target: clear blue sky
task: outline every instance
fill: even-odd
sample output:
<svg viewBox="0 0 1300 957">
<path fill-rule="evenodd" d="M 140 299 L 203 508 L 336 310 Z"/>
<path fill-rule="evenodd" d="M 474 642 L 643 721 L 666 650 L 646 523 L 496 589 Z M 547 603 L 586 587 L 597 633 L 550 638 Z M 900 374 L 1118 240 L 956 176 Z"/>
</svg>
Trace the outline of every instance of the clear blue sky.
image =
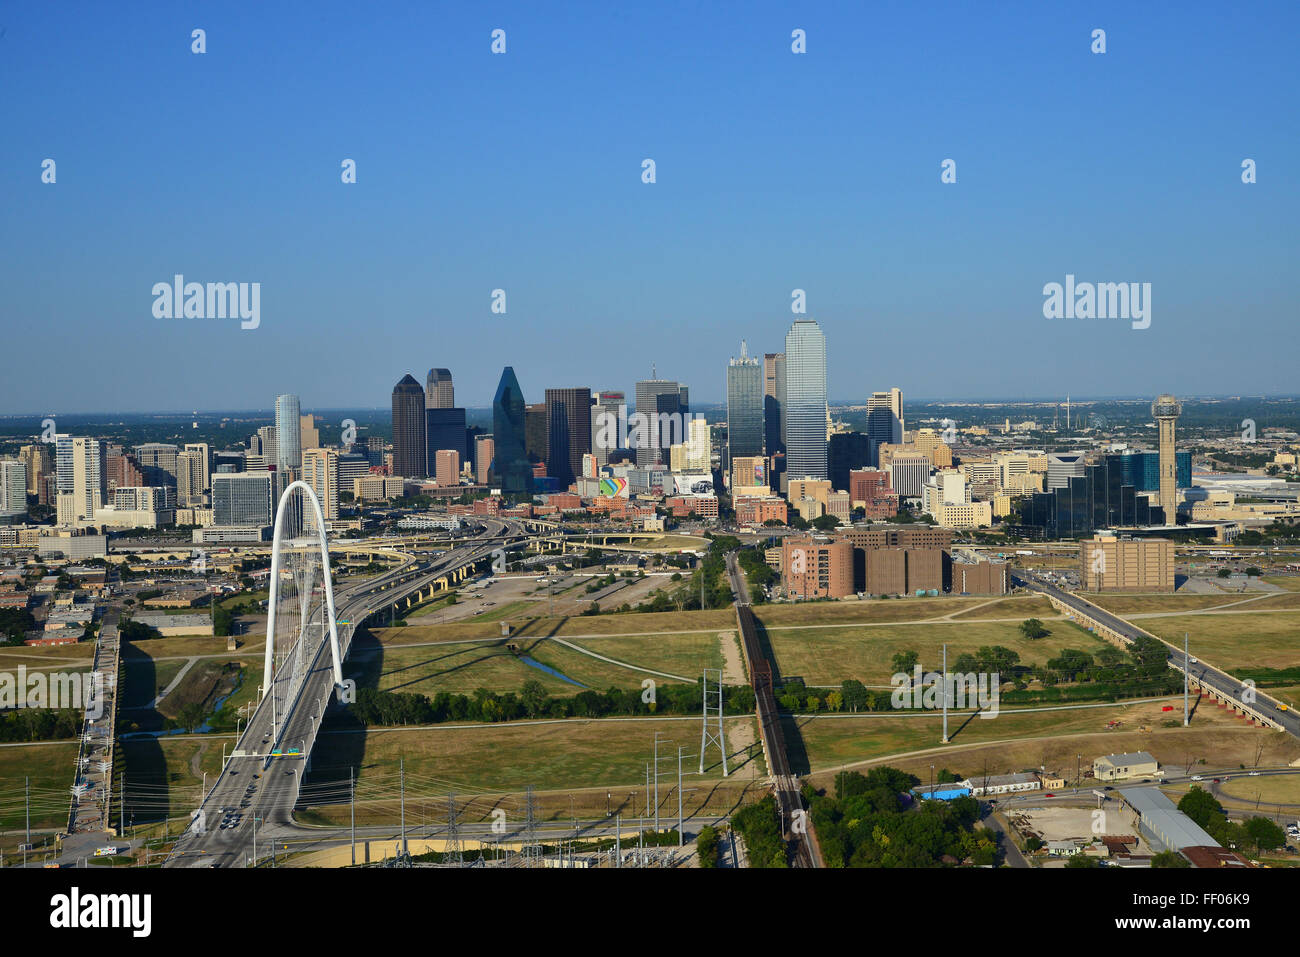
<svg viewBox="0 0 1300 957">
<path fill-rule="evenodd" d="M 701 402 L 722 399 L 726 361 L 747 337 L 751 354 L 783 349 L 792 288 L 802 288 L 828 339 L 830 397 L 850 400 L 887 386 L 930 397 L 1296 392 L 1300 166 L 1295 42 L 1300 6 L 1289 3 L 899 3 L 657 3 L 272 3 L 8 4 L 0 14 L 0 174 L 5 204 L 0 256 L 4 342 L 0 412 L 269 407 L 276 392 L 299 392 L 305 409 L 384 405 L 402 374 L 450 367 L 460 404 L 489 404 L 502 365 L 513 365 L 530 402 L 548 385 L 627 389 L 651 371 L 686 382 Z M 1152 282 L 1153 323 L 1145 332 L 1118 321 L 1044 319 L 1042 286 L 1070 273 L 1082 280 Z M 180 272 L 193 281 L 260 281 L 261 328 L 243 332 L 234 321 L 154 319 L 150 287 Z M 491 314 L 490 291 L 506 289 L 508 314 Z M 1258 184 L 1240 183 L 1244 157 L 1258 161 Z M 358 184 L 340 183 L 342 159 L 358 162 Z M 507 54 L 491 55 L 490 32 L 507 30 Z M 57 185 L 39 182 L 44 158 L 57 160 Z M 957 184 L 939 183 L 943 159 L 957 160 Z M 207 53 L 189 52 L 194 27 L 207 30 Z M 1090 53 L 1091 30 L 1106 29 L 1107 53 Z M 792 29 L 807 31 L 807 54 L 790 52 Z M 657 184 L 640 182 L 645 157 L 657 161 Z"/>
</svg>

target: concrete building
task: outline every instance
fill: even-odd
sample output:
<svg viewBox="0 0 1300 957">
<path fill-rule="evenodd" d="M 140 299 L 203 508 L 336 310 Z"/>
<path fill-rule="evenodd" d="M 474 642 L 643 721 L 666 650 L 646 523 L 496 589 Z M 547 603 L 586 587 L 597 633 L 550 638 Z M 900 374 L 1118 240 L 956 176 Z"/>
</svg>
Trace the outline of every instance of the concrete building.
<svg viewBox="0 0 1300 957">
<path fill-rule="evenodd" d="M 103 443 L 93 438 L 56 435 L 56 462 L 58 487 L 57 520 L 60 525 L 92 524 L 96 510 L 103 508 L 107 498 L 105 449 Z"/>
<path fill-rule="evenodd" d="M 994 561 L 982 558 L 973 560 L 962 555 L 954 556 L 951 566 L 951 591 L 955 594 L 984 595 L 1004 595 L 1010 592 L 1010 577 L 1008 565 L 1003 561 Z"/>
<path fill-rule="evenodd" d="M 826 359 L 826 340 L 818 324 L 809 318 L 794 321 L 786 337 L 785 370 L 786 471 L 791 477 L 829 479 L 826 427 L 827 403 Z"/>
<path fill-rule="evenodd" d="M 887 467 L 890 477 L 890 485 L 896 491 L 900 498 L 919 498 L 922 494 L 931 469 L 931 461 L 924 453 L 898 453 L 891 456 Z"/>
<path fill-rule="evenodd" d="M 427 372 L 425 391 L 426 409 L 448 409 L 455 408 L 454 386 L 452 375 L 448 369 L 442 368 L 432 368 Z"/>
<path fill-rule="evenodd" d="M 1083 588 L 1089 591 L 1174 592 L 1176 583 L 1174 542 L 1167 539 L 1126 539 L 1111 535 L 1097 535 L 1092 539 L 1079 542 L 1079 574 Z"/>
<path fill-rule="evenodd" d="M 366 501 L 385 500 L 402 497 L 404 490 L 405 480 L 400 477 L 396 477 L 377 475 L 366 475 L 354 479 L 352 488 L 354 496 L 358 501 Z"/>
<path fill-rule="evenodd" d="M 853 548 L 848 542 L 823 540 L 810 538 L 794 539 L 787 538 L 782 543 L 782 584 L 788 597 L 798 599 L 847 597 L 853 593 Z"/>
<path fill-rule="evenodd" d="M 489 434 L 475 436 L 475 481 L 479 484 L 486 485 L 489 481 L 490 469 L 495 447 L 493 436 Z"/>
<path fill-rule="evenodd" d="M 761 525 L 774 520 L 786 524 L 788 520 L 788 503 L 778 496 L 748 496 L 734 500 L 733 504 L 737 522 L 743 525 Z"/>
<path fill-rule="evenodd" d="M 439 486 L 449 487 L 460 485 L 460 457 L 459 452 L 453 449 L 443 449 L 435 451 L 435 480 Z"/>
<path fill-rule="evenodd" d="M 27 497 L 28 480 L 27 471 L 27 463 L 21 458 L 2 458 L 0 462 L 0 524 L 19 524 L 25 522 L 28 514 Z"/>
<path fill-rule="evenodd" d="M 220 474 L 212 475 L 213 499 L 213 518 L 215 526 L 252 527 L 270 527 L 273 515 L 272 484 L 272 472 Z"/>
<path fill-rule="evenodd" d="M 1042 790 L 1042 784 L 1037 774 L 1032 772 L 1022 772 L 987 776 L 974 776 L 962 781 L 961 784 L 970 789 L 971 795 L 977 797 Z"/>
<path fill-rule="evenodd" d="M 785 451 L 785 353 L 765 353 L 764 358 L 764 417 L 765 451 L 768 457 L 774 456 Z"/>
<path fill-rule="evenodd" d="M 326 521 L 336 521 L 339 517 L 339 493 L 340 489 L 339 454 L 336 449 L 318 447 L 304 450 L 302 454 L 302 479 L 312 488 L 320 502 L 323 516 Z M 305 528 L 313 529 L 314 517 L 314 509 L 304 509 Z"/>
<path fill-rule="evenodd" d="M 278 395 L 275 401 L 276 466 L 278 471 L 298 471 L 302 465 L 301 421 L 302 417 L 299 397 L 293 394 Z"/>
</svg>

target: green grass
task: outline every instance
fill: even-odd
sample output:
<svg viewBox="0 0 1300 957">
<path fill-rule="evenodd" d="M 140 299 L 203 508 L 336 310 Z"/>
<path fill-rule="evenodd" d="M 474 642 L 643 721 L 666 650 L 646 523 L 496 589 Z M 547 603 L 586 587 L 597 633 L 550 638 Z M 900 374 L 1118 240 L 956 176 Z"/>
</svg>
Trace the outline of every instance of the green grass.
<svg viewBox="0 0 1300 957">
<path fill-rule="evenodd" d="M 69 791 L 74 779 L 74 766 L 78 752 L 77 740 L 56 743 L 0 747 L 0 829 L 12 832 L 24 827 L 24 780 L 30 779 L 32 802 L 32 824 L 33 828 L 66 827 L 71 795 Z"/>
<path fill-rule="evenodd" d="M 891 659 L 897 652 L 916 651 L 925 670 L 938 670 L 942 660 L 942 644 L 947 643 L 950 666 L 961 653 L 973 653 L 982 645 L 1000 645 L 1019 652 L 1022 664 L 1042 664 L 1068 646 L 1094 653 L 1107 645 L 1087 631 L 1067 621 L 1046 621 L 1049 636 L 1031 642 L 1021 635 L 1017 622 L 972 622 L 916 625 L 909 624 L 890 627 L 815 629 L 785 628 L 769 629 L 768 637 L 782 677 L 801 676 L 808 685 L 837 685 L 852 677 L 868 685 L 888 685 L 894 670 Z"/>
<path fill-rule="evenodd" d="M 1190 652 L 1221 668 L 1258 667 L 1286 668 L 1300 665 L 1300 621 L 1293 611 L 1267 611 L 1262 613 L 1240 614 L 1224 613 L 1147 619 L 1140 621 L 1143 628 L 1181 647 L 1184 633 L 1190 635 Z"/>
</svg>

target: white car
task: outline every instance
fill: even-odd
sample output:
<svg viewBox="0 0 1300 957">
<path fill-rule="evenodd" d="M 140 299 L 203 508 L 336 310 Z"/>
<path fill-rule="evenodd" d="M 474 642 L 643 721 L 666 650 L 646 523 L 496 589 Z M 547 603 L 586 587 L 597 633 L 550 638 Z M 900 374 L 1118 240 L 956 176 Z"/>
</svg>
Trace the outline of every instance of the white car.
<svg viewBox="0 0 1300 957">
<path fill-rule="evenodd" d="M 1248 774 L 1248 776 L 1260 776 L 1260 772 L 1251 770 Z"/>
<path fill-rule="evenodd" d="M 1199 775 L 1195 775 L 1190 778 L 1194 782 L 1200 782 L 1204 780 L 1203 776 Z"/>
</svg>

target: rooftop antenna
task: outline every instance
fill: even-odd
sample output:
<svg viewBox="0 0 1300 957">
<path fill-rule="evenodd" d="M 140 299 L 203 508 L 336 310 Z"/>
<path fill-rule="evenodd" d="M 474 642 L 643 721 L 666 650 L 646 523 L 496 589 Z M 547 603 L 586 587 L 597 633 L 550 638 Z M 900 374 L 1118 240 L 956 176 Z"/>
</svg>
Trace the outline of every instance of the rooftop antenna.
<svg viewBox="0 0 1300 957">
<path fill-rule="evenodd" d="M 1070 397 L 1067 393 L 1066 407 L 1067 419 L 1067 431 L 1069 431 L 1071 427 L 1070 422 Z"/>
<path fill-rule="evenodd" d="M 741 358 L 743 359 L 747 359 L 747 345 L 746 340 L 742 339 Z"/>
</svg>

